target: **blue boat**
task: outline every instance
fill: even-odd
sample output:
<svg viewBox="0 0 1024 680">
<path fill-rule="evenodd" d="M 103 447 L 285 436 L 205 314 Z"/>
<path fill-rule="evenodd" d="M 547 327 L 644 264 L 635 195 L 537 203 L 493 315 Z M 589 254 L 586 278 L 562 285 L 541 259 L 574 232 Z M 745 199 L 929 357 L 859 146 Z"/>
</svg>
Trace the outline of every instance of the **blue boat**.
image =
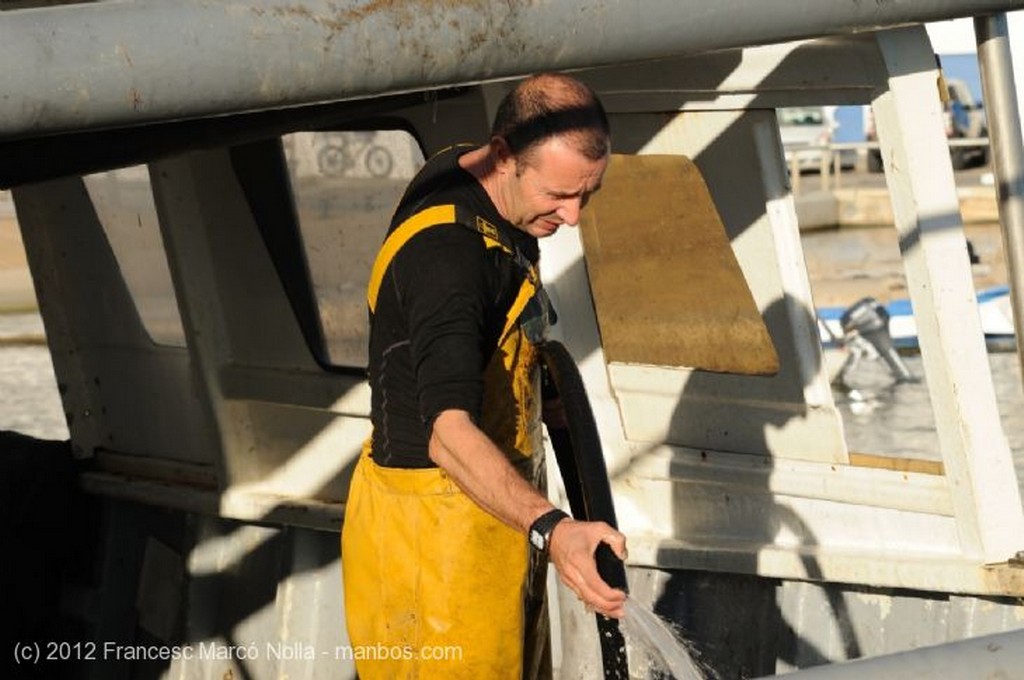
<svg viewBox="0 0 1024 680">
<path fill-rule="evenodd" d="M 977 297 L 979 314 L 987 345 L 990 351 L 1012 351 L 1015 347 L 1015 333 L 1008 285 L 1001 285 L 982 290 Z M 909 298 L 900 298 L 881 305 L 888 317 L 888 329 L 894 346 L 899 349 L 914 350 L 919 348 L 916 323 Z M 856 305 L 848 307 L 825 307 L 817 309 L 818 326 L 823 346 L 829 348 L 842 346 L 848 329 L 844 329 L 843 316 Z"/>
</svg>

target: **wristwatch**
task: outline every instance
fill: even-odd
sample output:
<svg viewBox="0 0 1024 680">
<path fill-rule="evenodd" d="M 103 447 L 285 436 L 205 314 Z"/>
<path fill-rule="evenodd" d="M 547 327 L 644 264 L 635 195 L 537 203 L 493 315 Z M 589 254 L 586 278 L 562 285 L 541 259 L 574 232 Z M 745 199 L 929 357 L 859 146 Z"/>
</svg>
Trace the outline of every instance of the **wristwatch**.
<svg viewBox="0 0 1024 680">
<path fill-rule="evenodd" d="M 545 513 L 536 519 L 529 528 L 528 537 L 533 548 L 542 553 L 548 552 L 550 537 L 556 525 L 563 520 L 571 517 L 562 510 L 555 508 Z"/>
</svg>

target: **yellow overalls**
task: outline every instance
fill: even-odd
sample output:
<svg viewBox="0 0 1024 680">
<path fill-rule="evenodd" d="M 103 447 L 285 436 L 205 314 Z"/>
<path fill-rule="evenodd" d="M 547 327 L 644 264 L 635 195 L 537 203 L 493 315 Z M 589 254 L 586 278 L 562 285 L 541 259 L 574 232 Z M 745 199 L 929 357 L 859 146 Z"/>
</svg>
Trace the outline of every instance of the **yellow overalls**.
<svg viewBox="0 0 1024 680">
<path fill-rule="evenodd" d="M 533 619 L 543 619 L 544 570 L 531 565 L 526 537 L 484 511 L 440 469 L 398 469 L 379 466 L 371 459 L 369 439 L 353 474 L 342 533 L 343 580 L 348 630 L 359 676 L 363 680 L 406 678 L 533 678 L 542 662 L 537 649 L 547 642 L 546 619 L 538 641 L 534 623 L 526 624 L 524 611 L 531 610 Z M 498 345 L 485 371 L 481 429 L 500 447 L 523 475 L 542 489 L 543 453 L 540 424 L 540 392 L 536 348 L 521 329 L 520 316 L 540 286 L 535 269 L 531 267 L 510 310 Z M 368 290 L 369 307 L 372 314 L 384 271 L 403 244 L 422 230 L 436 225 L 458 223 L 478 230 L 487 245 L 514 255 L 494 226 L 449 204 L 426 209 L 406 220 L 385 240 L 374 266 Z"/>
</svg>

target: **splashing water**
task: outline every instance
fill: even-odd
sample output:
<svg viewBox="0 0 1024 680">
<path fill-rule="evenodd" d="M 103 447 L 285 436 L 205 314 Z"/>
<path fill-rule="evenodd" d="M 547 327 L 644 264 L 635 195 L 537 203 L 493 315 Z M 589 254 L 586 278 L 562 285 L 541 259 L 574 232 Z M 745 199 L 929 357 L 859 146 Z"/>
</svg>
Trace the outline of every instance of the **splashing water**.
<svg viewBox="0 0 1024 680">
<path fill-rule="evenodd" d="M 637 603 L 630 596 L 625 603 L 625 617 L 621 620 L 623 632 L 633 651 L 638 651 L 644 660 L 657 669 L 669 673 L 677 680 L 705 680 L 705 674 L 689 654 L 686 643 L 680 639 L 673 629 L 654 612 Z"/>
</svg>

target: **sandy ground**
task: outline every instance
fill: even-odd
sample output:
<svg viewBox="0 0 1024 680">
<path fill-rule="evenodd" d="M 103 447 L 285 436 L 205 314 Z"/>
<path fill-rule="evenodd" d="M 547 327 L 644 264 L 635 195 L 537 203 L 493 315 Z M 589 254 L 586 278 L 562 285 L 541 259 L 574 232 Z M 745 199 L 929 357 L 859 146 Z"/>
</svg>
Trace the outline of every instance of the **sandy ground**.
<svg viewBox="0 0 1024 680">
<path fill-rule="evenodd" d="M 817 307 L 847 306 L 864 296 L 872 296 L 883 302 L 909 296 L 895 228 L 890 226 L 848 227 L 808 232 L 801 236 L 814 300 Z M 1008 282 L 999 223 L 976 223 L 965 226 L 965 236 L 972 245 L 980 261 L 971 267 L 976 290 L 980 291 Z"/>
<path fill-rule="evenodd" d="M 10 217 L 0 217 L 0 270 L 8 270 L 27 267 L 24 249 L 16 221 Z"/>
<path fill-rule="evenodd" d="M 24 247 L 18 226 L 13 214 L 13 210 L 5 195 L 0 194 L 0 311 L 18 311 L 35 307 L 36 299 L 32 281 L 28 268 Z"/>
</svg>

